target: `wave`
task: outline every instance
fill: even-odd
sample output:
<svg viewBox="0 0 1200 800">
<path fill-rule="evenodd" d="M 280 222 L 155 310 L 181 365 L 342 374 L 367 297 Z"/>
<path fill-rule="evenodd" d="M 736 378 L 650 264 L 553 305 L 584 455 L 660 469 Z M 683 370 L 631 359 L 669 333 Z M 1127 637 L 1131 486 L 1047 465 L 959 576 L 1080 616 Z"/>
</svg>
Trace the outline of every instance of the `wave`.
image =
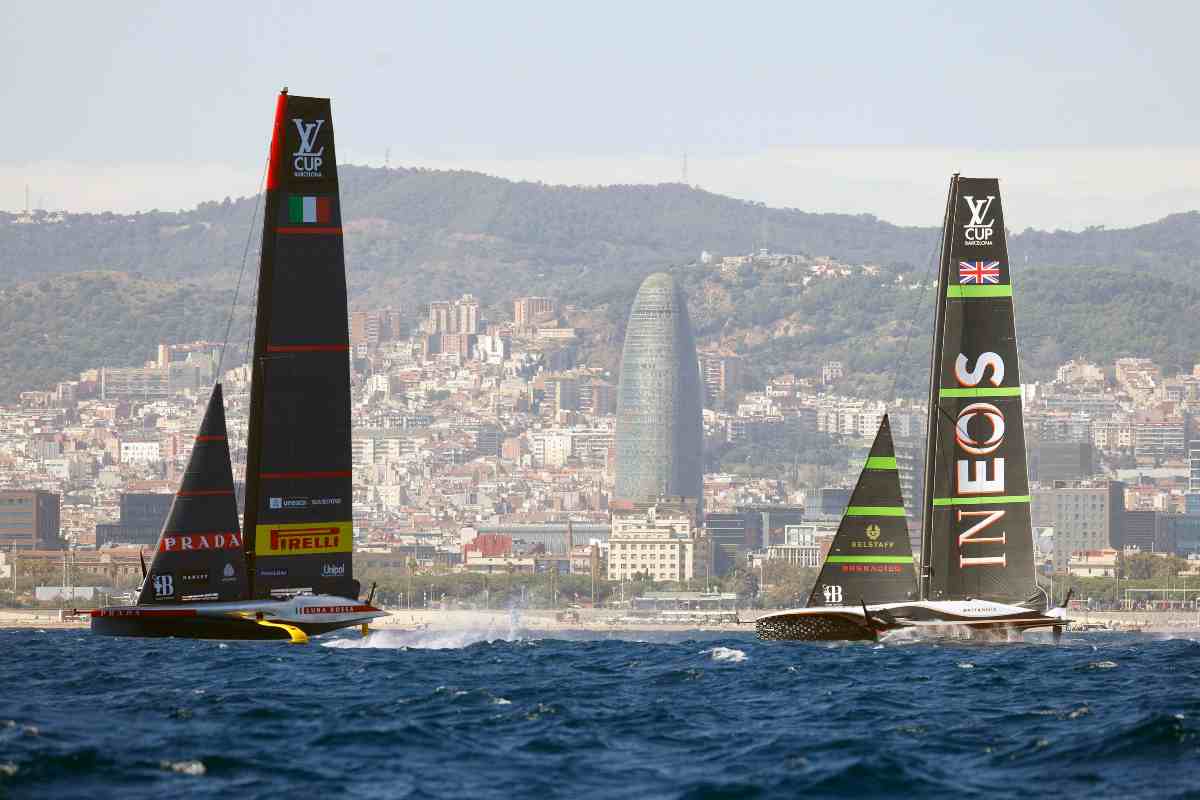
<svg viewBox="0 0 1200 800">
<path fill-rule="evenodd" d="M 744 651 L 727 647 L 719 646 L 707 650 L 701 651 L 701 654 L 711 654 L 712 660 L 721 662 L 738 663 L 745 661 L 748 657 Z"/>
<path fill-rule="evenodd" d="M 527 632 L 515 625 L 496 626 L 442 629 L 401 630 L 372 630 L 367 637 L 359 638 L 340 638 L 322 642 L 323 647 L 342 649 L 412 649 L 434 650 L 459 649 L 482 643 L 525 641 Z"/>
<path fill-rule="evenodd" d="M 161 769 L 181 774 L 192 776 L 201 776 L 206 774 L 207 770 L 203 762 L 198 760 L 180 761 L 173 762 L 164 760 L 159 765 Z"/>
</svg>

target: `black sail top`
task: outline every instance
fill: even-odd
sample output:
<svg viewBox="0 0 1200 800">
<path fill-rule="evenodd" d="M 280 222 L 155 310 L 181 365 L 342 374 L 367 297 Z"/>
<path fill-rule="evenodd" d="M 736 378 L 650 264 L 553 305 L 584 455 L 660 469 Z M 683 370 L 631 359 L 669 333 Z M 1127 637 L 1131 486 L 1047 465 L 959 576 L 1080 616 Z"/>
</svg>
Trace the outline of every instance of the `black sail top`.
<svg viewBox="0 0 1200 800">
<path fill-rule="evenodd" d="M 242 537 L 239 530 L 234 485 L 227 439 L 221 384 L 217 384 L 213 390 L 182 481 L 160 536 L 156 553 L 139 593 L 137 605 L 241 600 L 247 597 L 247 580 Z"/>
<path fill-rule="evenodd" d="M 283 92 L 278 98 L 269 165 L 253 359 L 247 462 L 245 526 L 253 597 L 262 598 L 311 593 L 357 598 L 359 587 L 352 574 L 351 441 L 349 354 L 346 281 L 333 127 L 329 99 L 293 96 Z"/>
<path fill-rule="evenodd" d="M 1012 287 L 998 180 L 954 177 L 951 185 L 938 290 L 942 328 L 935 331 L 927 453 L 929 464 L 922 552 L 928 563 L 922 578 L 922 596 L 932 600 L 977 598 L 1008 602 L 1024 599 L 1034 591 L 1032 532 Z"/>
<path fill-rule="evenodd" d="M 885 414 L 808 602 L 808 606 L 845 605 L 896 602 L 914 599 L 916 582 L 889 419 Z"/>
</svg>

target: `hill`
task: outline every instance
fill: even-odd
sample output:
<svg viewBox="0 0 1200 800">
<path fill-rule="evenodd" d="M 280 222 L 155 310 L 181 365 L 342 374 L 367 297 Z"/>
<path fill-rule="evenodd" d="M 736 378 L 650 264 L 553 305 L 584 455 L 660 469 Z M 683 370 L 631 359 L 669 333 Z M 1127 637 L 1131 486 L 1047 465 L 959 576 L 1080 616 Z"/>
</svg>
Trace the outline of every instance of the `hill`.
<svg viewBox="0 0 1200 800">
<path fill-rule="evenodd" d="M 771 375 L 789 372 L 810 376 L 819 374 L 823 360 L 842 360 L 849 373 L 843 389 L 867 396 L 923 396 L 927 388 L 933 304 L 930 282 L 884 270 L 814 281 L 800 291 L 778 269 L 757 275 L 739 275 L 736 281 L 679 268 L 675 272 L 691 297 L 700 341 L 742 353 L 754 385 Z M 1072 357 L 1082 356 L 1105 363 L 1124 356 L 1149 355 L 1167 369 L 1189 370 L 1200 358 L 1200 343 L 1193 334 L 1196 309 L 1200 307 L 1200 290 L 1155 277 L 1136 277 L 1115 267 L 1068 271 L 1053 267 L 1015 267 L 1013 275 L 1023 380 L 1051 378 L 1056 367 Z"/>
<path fill-rule="evenodd" d="M 156 344 L 162 341 L 185 341 L 214 336 L 215 332 L 223 333 L 233 291 L 208 289 L 187 283 L 153 281 L 113 272 L 87 272 L 24 283 L 0 292 L 0 400 L 12 400 L 20 391 L 50 388 L 58 381 L 77 378 L 79 372 L 92 367 L 138 365 L 154 357 Z M 245 316 L 241 316 L 240 336 L 245 339 Z"/>
<path fill-rule="evenodd" d="M 412 308 L 470 291 L 488 305 L 491 318 L 507 318 L 511 297 L 532 293 L 549 294 L 588 310 L 586 348 L 599 359 L 614 363 L 625 312 L 642 277 L 667 267 L 679 273 L 693 301 L 702 343 L 727 345 L 747 354 L 752 375 L 791 370 L 808 373 L 826 358 L 842 358 L 868 382 L 882 386 L 899 358 L 906 358 L 898 386 L 921 385 L 930 300 L 911 287 L 927 279 L 937 240 L 937 227 L 899 227 L 866 215 L 813 214 L 737 200 L 679 184 L 644 186 L 568 187 L 509 181 L 476 173 L 341 167 L 351 303 L 368 308 L 388 304 Z M 80 365 L 141 363 L 161 335 L 218 337 L 227 310 L 184 315 L 178 281 L 213 301 L 229 297 L 245 253 L 251 270 L 257 262 L 256 198 L 225 199 L 177 213 L 36 215 L 32 225 L 14 215 L 0 214 L 0 271 L 10 292 L 25 292 L 38 310 L 3 308 L 0 393 L 46 385 Z M 1190 212 L 1126 230 L 1026 231 L 1009 236 L 1018 292 L 1018 323 L 1026 362 L 1036 375 L 1060 355 L 1107 359 L 1116 354 L 1143 354 L 1170 366 L 1187 367 L 1197 355 L 1188 343 L 1188 309 L 1196 299 L 1187 278 L 1200 266 L 1193 242 L 1200 241 L 1200 214 Z M 794 275 L 749 272 L 730 284 L 713 266 L 696 264 L 700 251 L 738 255 L 759 248 L 833 258 L 848 265 L 878 265 L 878 271 L 802 285 Z M 89 338 L 76 340 L 74 309 L 87 309 Z M 43 345 L 28 344 L 42 334 Z"/>
</svg>

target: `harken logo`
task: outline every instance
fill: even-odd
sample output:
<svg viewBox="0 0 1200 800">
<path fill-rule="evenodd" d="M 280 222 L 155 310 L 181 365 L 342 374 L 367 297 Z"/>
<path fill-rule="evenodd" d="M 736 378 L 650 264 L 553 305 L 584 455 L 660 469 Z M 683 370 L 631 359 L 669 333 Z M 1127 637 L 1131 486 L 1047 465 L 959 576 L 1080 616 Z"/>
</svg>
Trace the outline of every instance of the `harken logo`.
<svg viewBox="0 0 1200 800">
<path fill-rule="evenodd" d="M 167 572 L 154 575 L 153 584 L 155 596 L 160 598 L 174 596 L 174 589 L 173 576 Z"/>
<path fill-rule="evenodd" d="M 965 245 L 970 246 L 986 246 L 992 244 L 994 217 L 989 217 L 990 208 L 995 198 L 991 195 L 977 199 L 972 196 L 962 196 L 967 205 L 972 219 L 964 226 Z"/>
<path fill-rule="evenodd" d="M 826 604 L 834 605 L 843 603 L 843 588 L 839 585 L 825 585 L 823 588 L 823 595 Z"/>
<path fill-rule="evenodd" d="M 227 562 L 223 569 L 222 576 L 223 574 L 223 581 L 230 581 L 235 579 L 236 573 L 235 569 L 232 563 Z"/>
<path fill-rule="evenodd" d="M 323 155 L 324 147 L 314 150 L 319 133 L 325 121 L 323 119 L 307 122 L 300 118 L 294 118 L 293 122 L 299 135 L 299 143 L 297 151 L 293 153 L 293 160 L 294 176 L 298 177 L 321 178 L 322 174 Z"/>
</svg>

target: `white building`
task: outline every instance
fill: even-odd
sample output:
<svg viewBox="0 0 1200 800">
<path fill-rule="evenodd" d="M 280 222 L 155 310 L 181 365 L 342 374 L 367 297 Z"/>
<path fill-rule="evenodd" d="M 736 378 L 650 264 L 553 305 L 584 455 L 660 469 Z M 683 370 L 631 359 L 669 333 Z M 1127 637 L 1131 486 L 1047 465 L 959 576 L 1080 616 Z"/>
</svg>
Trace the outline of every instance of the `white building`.
<svg viewBox="0 0 1200 800">
<path fill-rule="evenodd" d="M 784 530 L 784 543 L 767 547 L 767 560 L 780 560 L 791 565 L 805 567 L 816 568 L 821 566 L 822 539 L 829 542 L 837 531 L 835 526 L 809 524 L 805 525 L 785 525 Z"/>
<path fill-rule="evenodd" d="M 556 430 L 533 433 L 530 438 L 534 466 L 555 467 L 564 467 L 572 456 L 572 436 L 569 431 Z"/>
<path fill-rule="evenodd" d="M 139 463 L 152 463 L 160 460 L 160 444 L 156 441 L 122 441 L 120 447 L 120 459 L 122 464 Z"/>
<path fill-rule="evenodd" d="M 1072 554 L 1069 561 L 1068 573 L 1073 576 L 1086 577 L 1115 577 L 1118 561 L 1118 553 L 1115 549 L 1106 548 L 1098 550 L 1079 551 Z"/>
<path fill-rule="evenodd" d="M 645 575 L 656 581 L 684 581 L 693 579 L 704 574 L 706 569 L 705 546 L 695 526 L 692 515 L 684 506 L 659 503 L 645 507 L 617 508 L 613 510 L 609 543 L 608 576 L 609 580 L 623 580 Z"/>
</svg>

